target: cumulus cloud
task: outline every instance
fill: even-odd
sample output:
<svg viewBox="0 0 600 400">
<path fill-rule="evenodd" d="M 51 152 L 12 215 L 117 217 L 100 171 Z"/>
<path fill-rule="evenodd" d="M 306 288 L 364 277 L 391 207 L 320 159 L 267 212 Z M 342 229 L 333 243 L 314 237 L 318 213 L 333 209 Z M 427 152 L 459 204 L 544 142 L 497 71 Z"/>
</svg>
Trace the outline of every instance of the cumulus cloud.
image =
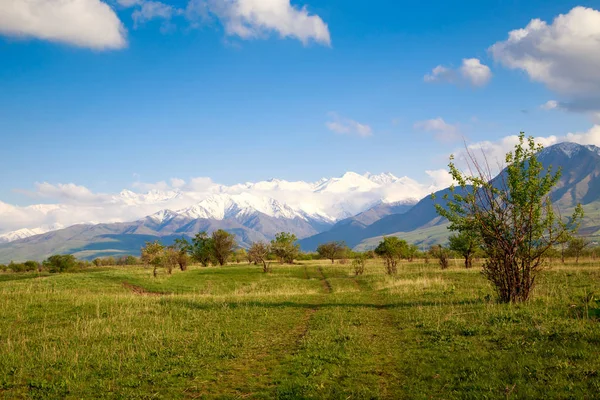
<svg viewBox="0 0 600 400">
<path fill-rule="evenodd" d="M 289 0 L 192 0 L 187 4 L 187 17 L 193 20 L 198 19 L 205 21 L 210 18 L 216 18 L 222 25 L 227 36 L 236 36 L 242 39 L 264 38 L 274 33 L 284 38 L 294 38 L 299 40 L 305 45 L 311 41 L 325 45 L 331 45 L 330 33 L 327 25 L 319 16 L 310 14 L 305 6 L 300 8 L 291 4 Z"/>
<path fill-rule="evenodd" d="M 432 179 L 433 183 L 433 187 L 438 188 L 444 188 L 448 187 L 453 183 L 453 179 L 448 170 L 446 169 L 439 169 L 435 170 L 429 170 L 425 171 L 428 176 Z"/>
<path fill-rule="evenodd" d="M 458 69 L 454 69 L 440 65 L 434 68 L 431 73 L 424 76 L 424 81 L 429 83 L 436 82 L 442 82 L 458 84 L 467 83 L 476 87 L 481 87 L 486 85 L 492 79 L 492 73 L 489 67 L 481 63 L 480 59 L 474 58 L 467 59 L 463 59 L 462 64 Z"/>
<path fill-rule="evenodd" d="M 67 226 L 83 223 L 96 223 L 133 221 L 165 209 L 178 210 L 191 206 L 212 195 L 223 194 L 237 195 L 242 194 L 274 199 L 295 208 L 326 217 L 344 218 L 362 211 L 379 200 L 394 201 L 413 199 L 417 200 L 444 186 L 446 181 L 442 172 L 428 171 L 429 181 L 419 182 L 407 177 L 397 178 L 389 174 L 382 175 L 387 183 L 381 185 L 369 180 L 370 174 L 361 175 L 349 173 L 342 177 L 314 182 L 292 182 L 276 179 L 254 183 L 250 182 L 228 186 L 216 183 L 209 178 L 203 177 L 192 178 L 187 183 L 177 177 L 169 180 L 170 184 L 162 181 L 157 183 L 137 183 L 139 191 L 124 190 L 118 193 L 96 193 L 86 187 L 71 183 L 63 184 L 37 183 L 35 190 L 27 193 L 37 198 L 42 198 L 50 203 L 24 207 L 6 204 L 0 201 L 0 234 L 24 228 L 30 229 L 60 225 Z M 346 190 L 337 190 L 344 186 Z"/>
<path fill-rule="evenodd" d="M 126 47 L 126 30 L 112 8 L 100 0 L 71 0 L 67 1 L 45 0 L 1 0 L 0 5 L 0 34 L 16 37 L 33 38 L 64 43 L 71 45 L 99 50 L 118 49 Z"/>
<path fill-rule="evenodd" d="M 355 135 L 362 137 L 367 137 L 372 136 L 373 132 L 371 127 L 368 125 L 357 122 L 357 121 L 339 116 L 337 113 L 331 112 L 329 114 L 330 120 L 326 122 L 326 126 L 329 130 L 338 134 Z"/>
<path fill-rule="evenodd" d="M 460 131 L 457 125 L 453 125 L 448 123 L 440 117 L 438 118 L 416 122 L 413 127 L 416 129 L 421 131 L 433 133 L 436 139 L 443 142 L 449 142 L 459 140 L 461 139 Z"/>
<path fill-rule="evenodd" d="M 496 61 L 508 68 L 524 71 L 532 80 L 543 83 L 550 89 L 565 98 L 559 102 L 560 108 L 572 111 L 600 111 L 600 11 L 591 8 L 575 7 L 566 14 L 559 14 L 551 24 L 539 19 L 532 19 L 526 27 L 509 32 L 507 39 L 496 43 L 488 49 Z"/>
<path fill-rule="evenodd" d="M 508 152 L 513 151 L 519 140 L 517 135 L 510 135 L 495 141 L 482 141 L 470 144 L 467 147 L 468 152 L 480 163 L 489 165 L 492 170 L 492 175 L 500 171 L 505 165 L 505 157 Z M 545 147 L 564 142 L 571 142 L 586 145 L 591 145 L 600 146 L 600 125 L 594 125 L 588 131 L 582 132 L 570 132 L 564 135 L 558 136 L 554 135 L 548 136 L 540 136 L 534 138 L 535 142 Z M 467 165 L 467 155 L 465 149 L 459 149 L 455 152 L 458 163 L 464 167 Z"/>
</svg>

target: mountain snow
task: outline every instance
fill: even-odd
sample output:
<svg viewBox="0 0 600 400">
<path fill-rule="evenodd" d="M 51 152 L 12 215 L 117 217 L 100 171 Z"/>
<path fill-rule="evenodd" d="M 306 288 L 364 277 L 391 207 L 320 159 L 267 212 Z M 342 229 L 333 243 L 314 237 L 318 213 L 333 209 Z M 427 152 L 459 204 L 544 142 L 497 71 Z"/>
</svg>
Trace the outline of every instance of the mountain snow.
<svg viewBox="0 0 600 400">
<path fill-rule="evenodd" d="M 243 219 L 261 213 L 274 218 L 293 219 L 331 223 L 357 214 L 380 202 L 394 202 L 403 201 L 412 204 L 431 192 L 431 188 L 406 177 L 399 178 L 390 173 L 379 174 L 347 172 L 340 177 L 323 178 L 315 182 L 291 181 L 276 179 L 225 186 L 213 182 L 207 178 L 192 180 L 187 184 L 165 190 L 154 189 L 144 193 L 125 190 L 113 195 L 100 195 L 95 203 L 86 199 L 78 204 L 75 198 L 69 204 L 41 204 L 23 207 L 10 205 L 0 202 L 0 242 L 9 242 L 68 226 L 85 223 L 125 222 L 146 218 L 160 224 L 178 217 L 222 220 L 229 218 Z"/>
<path fill-rule="evenodd" d="M 45 233 L 56 230 L 64 228 L 64 226 L 58 223 L 50 226 L 44 226 L 32 229 L 24 228 L 14 231 L 10 232 L 0 235 L 0 243 L 6 243 Z"/>
</svg>

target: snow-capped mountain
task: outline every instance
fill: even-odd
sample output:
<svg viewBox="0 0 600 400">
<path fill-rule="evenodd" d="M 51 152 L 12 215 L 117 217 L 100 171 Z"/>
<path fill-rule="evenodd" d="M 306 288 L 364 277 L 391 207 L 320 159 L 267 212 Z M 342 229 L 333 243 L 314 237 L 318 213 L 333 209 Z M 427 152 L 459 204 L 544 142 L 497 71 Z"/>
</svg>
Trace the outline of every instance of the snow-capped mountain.
<svg viewBox="0 0 600 400">
<path fill-rule="evenodd" d="M 43 185 L 56 193 L 63 193 L 68 202 L 55 204 L 41 204 L 23 207 L 0 203 L 0 241 L 8 242 L 48 231 L 37 227 L 56 224 L 67 225 L 136 221 L 148 217 L 158 224 L 174 218 L 222 220 L 235 219 L 239 221 L 253 217 L 259 214 L 278 219 L 296 220 L 327 225 L 362 212 L 381 201 L 390 203 L 400 201 L 416 203 L 419 198 L 431 192 L 430 185 L 422 185 L 406 177 L 399 178 L 390 173 L 377 174 L 348 172 L 339 177 L 323 178 L 313 182 L 273 179 L 256 182 L 249 182 L 228 186 L 215 183 L 210 178 L 195 178 L 187 182 L 178 179 L 176 188 L 162 183 L 155 189 L 142 193 L 127 189 L 115 194 L 93 193 L 85 188 L 74 185 Z M 78 193 L 84 193 L 86 197 L 79 200 Z"/>
<path fill-rule="evenodd" d="M 45 226 L 31 229 L 25 228 L 5 233 L 0 236 L 0 243 L 7 243 L 37 235 L 60 229 L 64 228 L 64 226 L 58 223 L 50 226 Z"/>
</svg>

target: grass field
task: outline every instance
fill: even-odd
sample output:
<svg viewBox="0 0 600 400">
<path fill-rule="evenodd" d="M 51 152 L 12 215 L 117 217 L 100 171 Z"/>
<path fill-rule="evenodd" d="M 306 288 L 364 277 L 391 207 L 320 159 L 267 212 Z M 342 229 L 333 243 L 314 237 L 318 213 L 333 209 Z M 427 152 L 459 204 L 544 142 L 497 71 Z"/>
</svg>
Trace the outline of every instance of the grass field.
<svg viewBox="0 0 600 400">
<path fill-rule="evenodd" d="M 349 399 L 450 398 L 600 398 L 600 263 L 588 261 L 576 265 L 555 265 L 540 277 L 533 301 L 522 305 L 496 305 L 493 292 L 478 271 L 461 269 L 458 260 L 452 269 L 441 271 L 435 264 L 403 263 L 397 277 L 384 276 L 383 267 L 371 261 L 364 276 L 354 278 L 349 265 L 308 262 L 292 266 L 275 266 L 272 273 L 264 275 L 258 267 L 245 265 L 193 269 L 153 278 L 150 270 L 139 267 L 92 269 L 78 273 L 56 275 L 0 274 L 0 398 L 275 398 L 286 399 L 319 398 Z"/>
</svg>

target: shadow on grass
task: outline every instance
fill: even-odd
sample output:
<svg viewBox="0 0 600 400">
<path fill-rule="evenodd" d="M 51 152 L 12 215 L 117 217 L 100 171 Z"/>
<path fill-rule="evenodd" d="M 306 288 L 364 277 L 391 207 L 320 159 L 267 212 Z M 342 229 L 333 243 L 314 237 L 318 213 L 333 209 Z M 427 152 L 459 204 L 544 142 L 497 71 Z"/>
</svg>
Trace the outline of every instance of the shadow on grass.
<svg viewBox="0 0 600 400">
<path fill-rule="evenodd" d="M 215 302 L 203 302 L 171 297 L 170 298 L 161 298 L 160 303 L 164 305 L 177 306 L 197 310 L 209 310 L 223 308 L 230 308 L 232 309 L 246 307 L 273 308 L 295 308 L 312 309 L 317 305 L 321 308 L 369 308 L 383 310 L 403 309 L 417 307 L 431 307 L 440 306 L 440 307 L 452 305 L 456 306 L 465 305 L 477 305 L 486 303 L 479 299 L 438 302 L 428 301 L 417 301 L 399 302 L 388 304 L 381 304 L 365 302 L 347 303 L 334 302 L 326 303 L 316 301 L 312 303 L 308 302 L 296 302 L 292 301 L 276 302 L 252 301 L 226 302 L 217 301 Z"/>
<path fill-rule="evenodd" d="M 42 274 L 34 273 L 12 273 L 8 274 L 0 274 L 0 283 L 2 282 L 33 279 L 39 278 L 43 278 L 51 275 L 48 273 L 40 273 Z"/>
</svg>

